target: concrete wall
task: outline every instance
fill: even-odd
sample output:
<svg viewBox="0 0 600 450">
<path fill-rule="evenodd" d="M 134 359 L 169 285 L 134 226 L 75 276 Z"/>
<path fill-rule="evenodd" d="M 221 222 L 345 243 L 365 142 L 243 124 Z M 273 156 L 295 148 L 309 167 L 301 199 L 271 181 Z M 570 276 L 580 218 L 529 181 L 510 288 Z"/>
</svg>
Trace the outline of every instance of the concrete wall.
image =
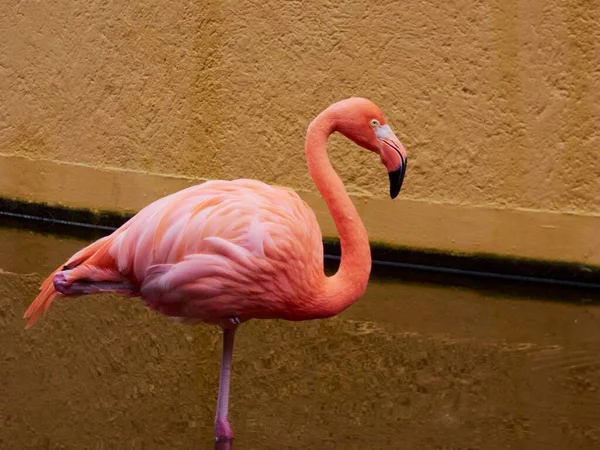
<svg viewBox="0 0 600 450">
<path fill-rule="evenodd" d="M 330 2 L 170 1 L 21 2 L 7 0 L 0 12 L 0 172 L 0 196 L 94 208 L 137 209 L 158 196 L 199 179 L 247 177 L 298 188 L 317 209 L 325 234 L 335 234 L 307 173 L 302 149 L 306 124 L 329 103 L 348 96 L 366 96 L 378 103 L 409 152 L 410 162 L 401 201 L 387 200 L 387 176 L 375 156 L 358 150 L 340 137 L 332 137 L 330 156 L 357 201 L 374 240 L 395 244 L 600 263 L 600 159 L 598 151 L 600 130 L 599 24 L 600 4 L 594 2 L 453 0 L 449 2 Z"/>
</svg>

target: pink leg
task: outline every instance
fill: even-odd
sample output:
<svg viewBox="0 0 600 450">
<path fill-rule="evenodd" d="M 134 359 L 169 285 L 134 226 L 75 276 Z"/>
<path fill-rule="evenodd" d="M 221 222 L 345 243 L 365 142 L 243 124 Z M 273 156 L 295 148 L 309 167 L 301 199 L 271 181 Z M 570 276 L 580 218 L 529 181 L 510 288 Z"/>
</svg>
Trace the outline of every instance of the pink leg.
<svg viewBox="0 0 600 450">
<path fill-rule="evenodd" d="M 230 384 L 234 339 L 236 326 L 228 325 L 223 327 L 223 350 L 217 408 L 214 427 L 216 443 L 214 449 L 227 450 L 231 449 L 233 434 L 231 427 L 228 420 L 228 411 Z"/>
</svg>

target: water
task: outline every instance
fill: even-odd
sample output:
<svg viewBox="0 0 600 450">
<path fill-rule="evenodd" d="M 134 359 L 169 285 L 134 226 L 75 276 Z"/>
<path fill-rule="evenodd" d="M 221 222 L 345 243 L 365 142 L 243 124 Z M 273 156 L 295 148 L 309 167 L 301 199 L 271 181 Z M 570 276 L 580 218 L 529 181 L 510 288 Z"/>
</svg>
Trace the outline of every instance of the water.
<svg viewBox="0 0 600 450">
<path fill-rule="evenodd" d="M 401 283 L 373 279 L 364 298 L 337 318 L 312 322 L 254 321 L 241 326 L 236 338 L 231 399 L 231 420 L 236 436 L 233 449 L 600 449 L 600 309 L 596 293 L 531 290 L 507 285 L 456 285 L 400 275 Z M 25 332 L 22 316 L 43 277 L 86 242 L 72 237 L 39 234 L 28 230 L 0 229 L 0 449 L 41 449 L 201 449 L 212 448 L 212 424 L 217 392 L 221 338 L 217 329 L 209 326 L 185 327 L 144 309 L 139 302 L 107 295 L 58 302 L 34 328 Z"/>
</svg>

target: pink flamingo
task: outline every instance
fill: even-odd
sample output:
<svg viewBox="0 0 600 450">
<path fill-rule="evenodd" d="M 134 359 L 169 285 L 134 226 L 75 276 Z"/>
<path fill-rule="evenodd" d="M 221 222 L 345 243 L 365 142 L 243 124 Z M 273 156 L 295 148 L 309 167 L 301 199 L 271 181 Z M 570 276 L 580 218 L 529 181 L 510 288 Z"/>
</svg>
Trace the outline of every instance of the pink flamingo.
<svg viewBox="0 0 600 450">
<path fill-rule="evenodd" d="M 389 175 L 391 197 L 395 198 L 400 191 L 406 168 L 406 151 L 385 121 L 381 110 L 371 100 L 351 98 L 333 104 L 318 115 L 308 127 L 305 148 L 308 168 L 334 219 L 341 243 L 342 257 L 338 272 L 329 278 L 324 274 L 322 234 L 313 212 L 294 191 L 252 180 L 210 181 L 178 192 L 153 202 L 113 233 L 80 250 L 43 282 L 39 294 L 25 313 L 28 329 L 56 298 L 106 292 L 141 297 L 148 307 L 186 323 L 203 322 L 220 325 L 223 331 L 223 352 L 215 424 L 215 438 L 220 448 L 230 448 L 234 436 L 228 420 L 229 388 L 235 330 L 239 323 L 252 319 L 283 319 L 296 321 L 331 317 L 346 309 L 362 295 L 366 288 L 371 268 L 371 256 L 367 233 L 358 214 L 328 158 L 326 147 L 328 136 L 337 130 L 363 148 L 378 153 Z"/>
</svg>

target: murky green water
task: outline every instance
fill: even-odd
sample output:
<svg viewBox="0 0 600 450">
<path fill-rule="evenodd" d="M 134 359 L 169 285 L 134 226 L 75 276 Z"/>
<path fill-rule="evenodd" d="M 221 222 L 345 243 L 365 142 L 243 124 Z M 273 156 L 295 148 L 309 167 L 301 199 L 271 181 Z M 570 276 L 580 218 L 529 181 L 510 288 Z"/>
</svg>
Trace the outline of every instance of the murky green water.
<svg viewBox="0 0 600 450">
<path fill-rule="evenodd" d="M 302 323 L 268 321 L 243 324 L 237 336 L 230 415 L 239 449 L 600 449 L 600 307 L 591 294 L 564 292 L 572 302 L 561 302 L 561 292 L 518 291 L 506 286 L 449 286 L 413 281 L 401 274 L 402 282 L 373 280 L 364 298 L 335 319 Z M 219 330 L 207 326 L 185 327 L 144 309 L 139 302 L 111 296 L 97 296 L 59 302 L 35 328 L 25 331 L 21 317 L 43 277 L 86 242 L 74 239 L 0 228 L 0 449 L 130 449 L 212 449 L 212 420 L 216 399 L 220 345 Z"/>
</svg>

